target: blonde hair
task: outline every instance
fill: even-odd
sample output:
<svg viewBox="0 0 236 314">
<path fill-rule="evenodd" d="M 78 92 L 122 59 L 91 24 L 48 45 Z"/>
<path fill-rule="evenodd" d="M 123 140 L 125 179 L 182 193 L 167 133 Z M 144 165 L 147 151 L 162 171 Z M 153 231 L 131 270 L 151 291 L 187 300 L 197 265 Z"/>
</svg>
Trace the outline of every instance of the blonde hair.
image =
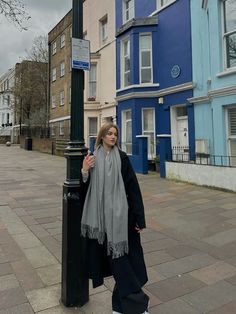
<svg viewBox="0 0 236 314">
<path fill-rule="evenodd" d="M 95 144 L 95 148 L 94 146 L 95 150 L 101 143 L 102 145 L 102 138 L 106 136 L 108 133 L 108 132 L 111 128 L 115 128 L 117 132 L 117 140 L 115 144 L 116 145 L 118 146 L 119 134 L 119 130 L 117 126 L 118 125 L 116 125 L 112 122 L 108 122 L 101 126 L 100 130 L 99 130 L 97 138 Z"/>
</svg>

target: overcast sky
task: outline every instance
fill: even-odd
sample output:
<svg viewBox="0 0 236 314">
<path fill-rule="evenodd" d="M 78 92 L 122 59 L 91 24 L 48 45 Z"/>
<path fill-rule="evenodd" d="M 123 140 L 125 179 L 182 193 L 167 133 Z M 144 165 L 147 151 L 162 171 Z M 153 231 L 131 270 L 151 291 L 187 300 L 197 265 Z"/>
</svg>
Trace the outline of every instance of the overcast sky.
<svg viewBox="0 0 236 314">
<path fill-rule="evenodd" d="M 72 0 L 22 0 L 26 6 L 27 13 L 32 17 L 25 25 L 28 27 L 28 31 L 21 31 L 14 25 L 9 22 L 2 16 L 0 16 L 0 77 L 10 68 L 14 67 L 15 63 L 21 61 L 26 55 L 25 50 L 30 50 L 33 40 L 37 36 L 47 34 L 72 7 Z"/>
</svg>

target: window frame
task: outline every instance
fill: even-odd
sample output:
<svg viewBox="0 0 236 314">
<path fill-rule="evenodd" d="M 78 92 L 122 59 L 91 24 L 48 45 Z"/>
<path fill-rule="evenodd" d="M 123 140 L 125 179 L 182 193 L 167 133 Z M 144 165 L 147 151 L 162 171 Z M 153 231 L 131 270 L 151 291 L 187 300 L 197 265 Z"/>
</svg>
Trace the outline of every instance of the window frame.
<svg viewBox="0 0 236 314">
<path fill-rule="evenodd" d="M 164 4 L 162 4 L 162 1 L 164 0 L 156 0 L 157 11 L 159 11 L 166 8 L 167 7 L 175 2 L 177 1 L 175 0 L 167 0 L 168 2 Z"/>
<path fill-rule="evenodd" d="M 156 131 L 155 114 L 155 107 L 142 107 L 142 134 L 148 136 L 148 158 L 149 160 L 154 159 L 154 158 L 156 154 L 156 135 L 155 137 Z M 153 122 L 153 130 L 144 130 L 144 112 L 150 110 L 151 110 L 153 114 L 153 118 L 152 116 Z M 153 133 L 153 153 L 152 151 L 152 147 L 151 138 L 147 133 Z"/>
<path fill-rule="evenodd" d="M 57 43 L 55 40 L 52 44 L 52 55 L 55 55 L 57 51 Z"/>
<path fill-rule="evenodd" d="M 100 37 L 100 40 L 101 44 L 105 44 L 107 42 L 108 36 L 108 16 L 107 14 L 99 20 Z"/>
<path fill-rule="evenodd" d="M 128 155 L 132 155 L 132 134 L 133 136 L 132 127 L 132 109 L 130 108 L 128 109 L 126 109 L 121 112 L 122 124 L 122 142 L 121 144 L 123 152 L 124 150 L 127 154 Z M 127 123 L 130 122 L 131 126 L 131 142 L 126 142 L 127 136 Z M 130 117 L 128 120 L 126 114 L 128 113 L 126 112 L 130 112 Z M 128 151 L 127 147 L 131 148 L 130 149 L 130 151 Z"/>
<path fill-rule="evenodd" d="M 236 69 L 236 59 L 235 62 L 235 66 L 230 66 L 229 64 L 230 60 L 228 60 L 227 49 L 227 37 L 234 34 L 235 34 L 236 37 L 236 26 L 235 29 L 227 32 L 226 27 L 226 20 L 227 22 L 226 15 L 226 7 L 225 7 L 227 0 L 222 0 L 221 4 L 222 18 L 222 37 L 223 45 L 224 63 L 224 68 L 225 70 L 229 70 Z"/>
<path fill-rule="evenodd" d="M 52 82 L 55 82 L 56 81 L 57 71 L 56 67 L 53 67 L 52 70 Z"/>
<path fill-rule="evenodd" d="M 63 137 L 65 130 L 65 121 L 63 120 L 64 121 L 59 121 L 59 135 L 62 135 Z"/>
<path fill-rule="evenodd" d="M 126 37 L 121 41 L 120 61 L 121 67 L 120 76 L 121 74 L 121 87 L 123 88 L 127 87 L 131 85 L 131 68 L 130 63 L 131 59 L 130 48 L 130 36 Z M 129 60 L 129 71 L 125 71 L 125 60 L 128 56 Z M 128 74 L 129 72 L 129 84 L 127 85 L 125 85 L 125 75 Z M 128 44 L 128 53 L 129 54 L 125 55 L 125 49 L 124 47 L 127 42 Z"/>
<path fill-rule="evenodd" d="M 56 108 L 56 95 L 52 95 L 51 102 L 51 107 L 52 109 Z"/>
<path fill-rule="evenodd" d="M 60 64 L 60 77 L 63 77 L 65 74 L 65 61 L 62 61 Z"/>
<path fill-rule="evenodd" d="M 124 25 L 126 23 L 135 17 L 135 4 L 134 0 L 122 0 L 122 19 Z M 131 2 L 131 4 L 127 9 L 126 5 L 129 2 Z M 127 15 L 128 13 L 128 17 Z"/>
<path fill-rule="evenodd" d="M 93 101 L 95 101 L 97 97 L 97 63 L 91 63 L 90 68 L 88 75 L 88 100 Z M 95 68 L 95 80 L 94 80 L 91 78 L 92 74 L 92 68 Z M 94 84 L 95 86 L 95 94 L 94 96 L 92 92 L 91 94 L 91 86 L 94 86 L 90 84 Z"/>
<path fill-rule="evenodd" d="M 63 49 L 61 48 L 65 47 L 65 34 L 63 33 L 60 37 L 60 48 Z"/>
<path fill-rule="evenodd" d="M 140 33 L 139 36 L 139 83 L 142 85 L 148 85 L 153 84 L 153 62 L 152 45 L 152 33 Z M 145 49 L 145 51 L 150 51 L 150 66 L 148 67 L 142 67 L 141 62 L 142 64 L 142 51 L 144 50 L 141 50 L 141 37 L 148 36 L 146 35 L 150 36 L 151 41 L 150 46 L 151 46 L 149 50 Z M 151 71 L 151 73 L 150 82 L 142 82 L 142 69 L 150 69 Z"/>
<path fill-rule="evenodd" d="M 63 90 L 61 90 L 59 96 L 60 94 L 59 98 L 60 96 L 60 100 L 59 104 L 60 106 L 64 106 L 65 102 L 65 91 Z"/>
</svg>

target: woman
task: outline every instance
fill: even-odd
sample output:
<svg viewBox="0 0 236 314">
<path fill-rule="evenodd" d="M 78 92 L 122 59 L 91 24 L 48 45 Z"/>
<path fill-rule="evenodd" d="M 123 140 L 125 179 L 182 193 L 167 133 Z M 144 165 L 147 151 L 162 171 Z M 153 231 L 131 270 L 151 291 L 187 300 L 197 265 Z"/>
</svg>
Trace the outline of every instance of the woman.
<svg viewBox="0 0 236 314">
<path fill-rule="evenodd" d="M 138 314 L 147 313 L 149 297 L 142 291 L 142 287 L 147 281 L 147 275 L 144 261 L 143 252 L 140 241 L 140 231 L 146 227 L 145 222 L 143 202 L 138 182 L 127 155 L 118 148 L 118 127 L 112 123 L 107 123 L 101 127 L 96 142 L 94 156 L 87 155 L 83 162 L 82 174 L 86 195 L 85 199 L 81 224 L 81 232 L 83 236 L 88 238 L 87 258 L 88 274 L 93 281 L 93 288 L 103 284 L 104 277 L 113 275 L 115 282 L 112 299 L 113 314 L 117 313 L 128 314 Z"/>
</svg>

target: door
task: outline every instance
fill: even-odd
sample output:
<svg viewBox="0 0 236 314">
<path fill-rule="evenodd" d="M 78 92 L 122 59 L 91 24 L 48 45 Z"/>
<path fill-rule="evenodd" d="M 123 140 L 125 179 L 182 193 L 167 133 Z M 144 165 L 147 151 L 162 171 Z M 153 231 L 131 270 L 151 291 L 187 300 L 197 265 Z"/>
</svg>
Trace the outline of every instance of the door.
<svg viewBox="0 0 236 314">
<path fill-rule="evenodd" d="M 143 108 L 142 111 L 142 134 L 148 136 L 148 158 L 149 160 L 153 160 L 156 154 L 156 147 L 155 128 L 155 110 L 152 108 Z"/>
</svg>

